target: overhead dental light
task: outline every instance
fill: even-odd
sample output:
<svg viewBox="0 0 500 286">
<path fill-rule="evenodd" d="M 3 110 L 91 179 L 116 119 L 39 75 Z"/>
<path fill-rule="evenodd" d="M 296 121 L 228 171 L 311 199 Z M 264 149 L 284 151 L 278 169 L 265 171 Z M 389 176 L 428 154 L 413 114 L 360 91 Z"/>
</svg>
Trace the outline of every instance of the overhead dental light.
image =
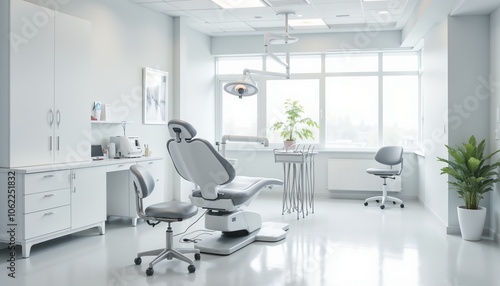
<svg viewBox="0 0 500 286">
<path fill-rule="evenodd" d="M 224 85 L 224 90 L 230 94 L 238 96 L 241 98 L 244 96 L 250 96 L 255 94 L 258 92 L 258 88 L 251 74 L 256 74 L 265 76 L 282 77 L 288 79 L 290 78 L 290 57 L 288 51 L 286 54 L 286 61 L 284 61 L 269 51 L 269 45 L 278 44 L 288 44 L 295 43 L 299 38 L 289 36 L 288 16 L 291 14 L 296 14 L 293 12 L 284 12 L 277 15 L 284 14 L 285 16 L 285 33 L 282 35 L 266 34 L 264 44 L 266 56 L 268 56 L 285 67 L 285 73 L 272 72 L 266 71 L 247 69 L 243 69 L 243 79 L 240 81 L 230 82 Z"/>
<path fill-rule="evenodd" d="M 245 70 L 243 79 L 240 81 L 231 82 L 227 84 L 224 86 L 224 90 L 230 94 L 239 96 L 240 100 L 243 96 L 250 96 L 255 94 L 259 91 L 258 90 L 257 86 L 250 73 Z"/>
</svg>

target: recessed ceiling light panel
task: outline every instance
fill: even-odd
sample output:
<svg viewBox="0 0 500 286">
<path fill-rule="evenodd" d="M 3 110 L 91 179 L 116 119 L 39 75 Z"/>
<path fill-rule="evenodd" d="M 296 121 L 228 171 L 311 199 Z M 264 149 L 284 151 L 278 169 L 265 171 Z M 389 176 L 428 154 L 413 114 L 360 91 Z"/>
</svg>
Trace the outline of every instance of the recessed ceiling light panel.
<svg viewBox="0 0 500 286">
<path fill-rule="evenodd" d="M 213 2 L 218 5 L 224 9 L 230 9 L 245 8 L 266 7 L 264 3 L 259 0 L 210 0 Z"/>
<path fill-rule="evenodd" d="M 327 26 L 323 20 L 318 18 L 319 19 L 299 19 L 289 20 L 289 25 L 292 27 L 304 27 L 311 26 L 320 27 L 322 26 L 327 27 Z"/>
</svg>

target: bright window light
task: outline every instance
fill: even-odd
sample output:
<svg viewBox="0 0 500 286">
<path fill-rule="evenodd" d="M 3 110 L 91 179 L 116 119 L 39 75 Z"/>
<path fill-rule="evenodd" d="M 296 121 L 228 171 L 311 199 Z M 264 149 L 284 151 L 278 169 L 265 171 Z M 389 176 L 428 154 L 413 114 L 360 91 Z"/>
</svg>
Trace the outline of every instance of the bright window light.
<svg viewBox="0 0 500 286">
<path fill-rule="evenodd" d="M 289 25 L 292 27 L 296 27 L 313 26 L 317 26 L 315 27 L 321 26 L 328 27 L 322 19 L 295 19 L 293 20 L 289 20 Z"/>
<path fill-rule="evenodd" d="M 213 2 L 218 5 L 224 9 L 246 8 L 262 7 L 266 7 L 264 3 L 263 3 L 259 0 L 247 0 L 241 1 L 243 0 L 210 0 Z"/>
</svg>

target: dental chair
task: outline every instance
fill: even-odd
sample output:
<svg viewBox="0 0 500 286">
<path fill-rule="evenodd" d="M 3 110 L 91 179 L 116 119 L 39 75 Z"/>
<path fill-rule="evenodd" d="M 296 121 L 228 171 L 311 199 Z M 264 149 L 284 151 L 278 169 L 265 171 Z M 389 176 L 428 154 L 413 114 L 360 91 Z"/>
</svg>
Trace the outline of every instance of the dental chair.
<svg viewBox="0 0 500 286">
<path fill-rule="evenodd" d="M 194 138 L 198 132 L 192 125 L 184 121 L 175 119 L 168 122 L 169 132 L 172 138 L 167 143 L 167 148 L 176 170 L 181 177 L 193 183 L 197 186 L 190 196 L 191 203 L 207 210 L 205 221 L 205 228 L 217 231 L 214 235 L 196 243 L 195 247 L 204 253 L 228 255 L 255 241 L 275 242 L 285 238 L 288 224 L 280 223 L 262 223 L 259 214 L 240 209 L 244 206 L 248 206 L 263 187 L 284 184 L 281 180 L 269 178 L 236 176 L 234 167 L 223 157 L 219 154 L 209 142 L 200 138 Z"/>
</svg>

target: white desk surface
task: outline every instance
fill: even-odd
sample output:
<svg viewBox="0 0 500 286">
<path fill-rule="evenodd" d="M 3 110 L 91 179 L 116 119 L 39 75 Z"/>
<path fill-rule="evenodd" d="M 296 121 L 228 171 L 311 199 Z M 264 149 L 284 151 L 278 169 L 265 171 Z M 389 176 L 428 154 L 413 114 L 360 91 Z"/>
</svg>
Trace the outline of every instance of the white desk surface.
<svg viewBox="0 0 500 286">
<path fill-rule="evenodd" d="M 21 167 L 9 168 L 0 168 L 0 173 L 2 172 L 15 171 L 19 173 L 33 173 L 62 170 L 82 168 L 103 166 L 132 163 L 146 161 L 160 160 L 164 159 L 161 157 L 147 156 L 149 157 L 141 156 L 143 157 L 134 158 L 108 159 L 93 161 L 92 160 L 79 162 L 69 163 L 53 164 L 34 166 Z"/>
</svg>

